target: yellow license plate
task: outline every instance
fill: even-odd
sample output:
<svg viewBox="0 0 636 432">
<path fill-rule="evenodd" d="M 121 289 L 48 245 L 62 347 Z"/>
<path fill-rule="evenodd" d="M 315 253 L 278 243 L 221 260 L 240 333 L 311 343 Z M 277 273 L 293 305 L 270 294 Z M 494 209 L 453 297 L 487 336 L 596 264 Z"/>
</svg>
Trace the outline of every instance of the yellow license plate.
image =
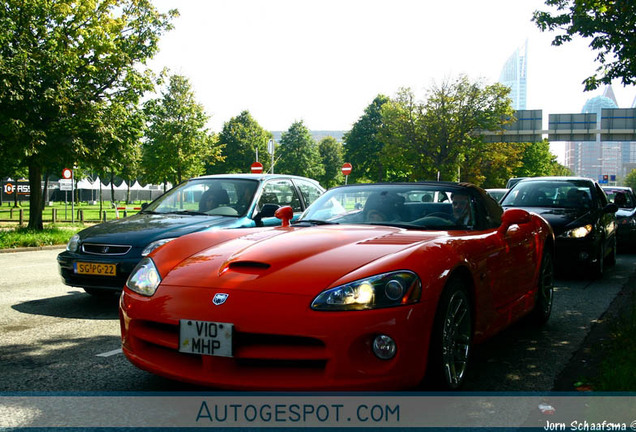
<svg viewBox="0 0 636 432">
<path fill-rule="evenodd" d="M 103 276 L 116 276 L 116 264 L 89 263 L 85 262 L 74 262 L 74 269 L 76 274 L 94 275 Z"/>
</svg>

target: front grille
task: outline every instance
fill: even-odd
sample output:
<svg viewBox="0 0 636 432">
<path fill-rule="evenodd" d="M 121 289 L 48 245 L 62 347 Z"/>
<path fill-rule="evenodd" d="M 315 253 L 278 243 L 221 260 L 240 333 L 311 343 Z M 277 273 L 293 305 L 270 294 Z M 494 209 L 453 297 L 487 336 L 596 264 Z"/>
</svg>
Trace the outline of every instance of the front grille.
<svg viewBox="0 0 636 432">
<path fill-rule="evenodd" d="M 115 255 L 125 255 L 133 247 L 129 245 L 121 245 L 101 244 L 83 243 L 82 246 L 82 250 L 84 253 L 96 255 L 114 256 Z"/>
<path fill-rule="evenodd" d="M 276 368 L 325 369 L 328 358 L 325 345 L 321 340 L 307 337 L 283 335 L 246 333 L 234 329 L 233 340 L 234 363 L 238 366 L 250 368 Z M 139 321 L 135 322 L 135 335 L 137 339 L 156 349 L 169 349 L 162 355 L 173 356 L 178 356 L 183 360 L 192 360 L 201 357 L 188 354 L 175 353 L 178 349 L 179 330 L 178 325 L 172 325 L 149 321 Z"/>
</svg>

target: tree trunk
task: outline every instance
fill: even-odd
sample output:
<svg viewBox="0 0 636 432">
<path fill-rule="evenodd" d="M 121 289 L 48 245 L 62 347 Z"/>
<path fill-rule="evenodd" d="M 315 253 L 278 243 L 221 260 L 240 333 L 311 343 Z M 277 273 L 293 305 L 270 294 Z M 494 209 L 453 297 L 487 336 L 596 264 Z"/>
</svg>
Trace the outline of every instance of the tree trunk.
<svg viewBox="0 0 636 432">
<path fill-rule="evenodd" d="M 39 230 L 43 230 L 42 213 L 43 208 L 42 203 L 42 191 L 41 186 L 42 172 L 42 168 L 36 164 L 31 162 L 29 166 L 30 203 L 29 220 L 28 229 Z"/>
</svg>

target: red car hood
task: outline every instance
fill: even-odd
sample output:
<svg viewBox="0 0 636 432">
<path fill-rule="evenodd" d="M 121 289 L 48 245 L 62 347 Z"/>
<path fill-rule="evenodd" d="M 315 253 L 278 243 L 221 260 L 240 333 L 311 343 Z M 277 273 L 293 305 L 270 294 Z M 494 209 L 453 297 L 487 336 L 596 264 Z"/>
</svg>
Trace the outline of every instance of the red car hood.
<svg viewBox="0 0 636 432">
<path fill-rule="evenodd" d="M 207 287 L 217 290 L 237 289 L 313 295 L 334 284 L 351 280 L 375 274 L 373 264 L 383 258 L 407 250 L 414 245 L 444 237 L 447 233 L 433 232 L 408 231 L 390 227 L 364 226 L 328 226 L 305 228 L 278 228 L 262 231 L 251 230 L 248 234 L 235 237 L 187 257 L 173 268 L 163 279 L 162 285 L 198 287 Z M 165 246 L 179 246 L 176 240 Z"/>
</svg>

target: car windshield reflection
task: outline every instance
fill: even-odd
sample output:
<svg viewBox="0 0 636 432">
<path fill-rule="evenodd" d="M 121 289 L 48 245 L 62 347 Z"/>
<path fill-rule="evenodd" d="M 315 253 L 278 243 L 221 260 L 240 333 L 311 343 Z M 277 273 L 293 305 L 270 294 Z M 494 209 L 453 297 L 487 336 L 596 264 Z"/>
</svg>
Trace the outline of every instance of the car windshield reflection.
<svg viewBox="0 0 636 432">
<path fill-rule="evenodd" d="M 402 185 L 370 185 L 348 186 L 329 190 L 308 208 L 299 220 L 297 224 L 359 224 L 393 226 L 411 229 L 434 229 L 443 230 L 472 228 L 476 219 L 476 208 L 473 198 L 458 188 L 427 184 L 407 184 Z"/>
<path fill-rule="evenodd" d="M 174 188 L 144 209 L 144 213 L 195 215 L 223 216 L 244 217 L 251 204 L 258 189 L 258 182 L 245 179 L 196 179 L 184 183 Z"/>
<path fill-rule="evenodd" d="M 539 181 L 521 182 L 506 196 L 502 202 L 502 206 L 519 207 L 546 207 L 580 209 L 590 209 L 592 204 L 592 192 L 588 183 L 573 180 L 571 181 Z"/>
</svg>

